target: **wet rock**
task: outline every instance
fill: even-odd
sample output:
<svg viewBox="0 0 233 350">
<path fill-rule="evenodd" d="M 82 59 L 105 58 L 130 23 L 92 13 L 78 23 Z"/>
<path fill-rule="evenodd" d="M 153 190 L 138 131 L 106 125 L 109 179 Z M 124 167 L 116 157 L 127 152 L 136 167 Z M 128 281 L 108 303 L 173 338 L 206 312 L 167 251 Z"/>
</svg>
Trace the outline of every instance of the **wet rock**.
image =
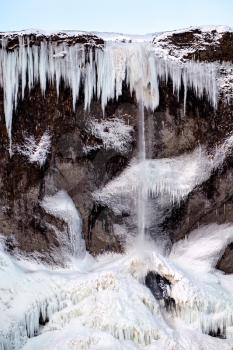
<svg viewBox="0 0 233 350">
<path fill-rule="evenodd" d="M 169 295 L 168 294 L 168 287 L 170 286 L 170 282 L 167 279 L 152 271 L 149 271 L 146 276 L 145 278 L 145 282 L 146 286 L 150 289 L 155 298 L 158 300 L 164 299 L 168 299 Z"/>
<path fill-rule="evenodd" d="M 167 309 L 171 308 L 175 306 L 175 302 L 173 298 L 170 297 L 169 292 L 171 284 L 166 278 L 153 271 L 149 271 L 146 276 L 145 279 L 145 284 L 151 291 L 156 300 L 163 300 Z"/>
</svg>

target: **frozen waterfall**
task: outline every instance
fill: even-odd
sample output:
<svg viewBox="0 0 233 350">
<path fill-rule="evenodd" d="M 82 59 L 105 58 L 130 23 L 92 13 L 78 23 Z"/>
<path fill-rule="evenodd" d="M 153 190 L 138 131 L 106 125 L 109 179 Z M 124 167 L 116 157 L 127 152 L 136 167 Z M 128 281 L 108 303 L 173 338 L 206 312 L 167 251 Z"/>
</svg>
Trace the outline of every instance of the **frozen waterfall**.
<svg viewBox="0 0 233 350">
<path fill-rule="evenodd" d="M 59 43 L 45 39 L 37 45 L 32 45 L 23 35 L 19 37 L 19 44 L 12 50 L 7 49 L 8 38 L 3 36 L 0 52 L 0 85 L 3 89 L 5 121 L 11 148 L 12 118 L 19 99 L 23 99 L 26 91 L 32 89 L 38 84 L 44 95 L 49 84 L 55 84 L 58 96 L 62 81 L 72 91 L 74 111 L 83 89 L 84 95 L 84 109 L 89 110 L 94 99 L 99 99 L 104 113 L 108 101 L 121 97 L 124 82 L 135 97 L 138 107 L 138 149 L 135 158 L 121 174 L 94 192 L 94 200 L 107 206 L 117 215 L 122 215 L 122 197 L 134 197 L 136 204 L 137 227 L 138 239 L 122 253 L 108 253 L 92 258 L 85 250 L 85 245 L 82 235 L 82 222 L 80 214 L 70 196 L 63 190 L 45 196 L 40 203 L 45 211 L 66 223 L 68 233 L 63 242 L 69 253 L 76 257 L 68 268 L 56 269 L 27 260 L 17 260 L 7 255 L 0 246 L 0 310 L 3 315 L 0 319 L 0 350 L 66 349 L 71 350 L 207 350 L 211 349 L 233 350 L 233 301 L 232 276 L 223 274 L 215 268 L 217 260 L 228 244 L 233 241 L 233 226 L 214 224 L 194 230 L 188 238 L 175 243 L 170 252 L 163 255 L 154 242 L 145 239 L 148 222 L 146 216 L 149 199 L 160 196 L 170 204 L 178 202 L 209 177 L 212 171 L 222 164 L 233 145 L 232 136 L 214 150 L 211 159 L 205 149 L 201 146 L 190 153 L 171 158 L 149 159 L 146 153 L 145 112 L 149 110 L 153 113 L 159 104 L 159 83 L 171 80 L 173 84 L 173 93 L 179 94 L 182 88 L 184 92 L 184 115 L 186 110 L 187 90 L 192 89 L 198 98 L 206 97 L 213 108 L 217 107 L 216 69 L 214 64 L 189 63 L 175 62 L 158 55 L 151 43 L 125 43 L 107 42 L 104 46 L 88 47 L 79 44 L 69 45 L 64 41 Z M 130 141 L 132 126 L 114 116 L 111 120 L 98 121 L 93 119 L 89 124 L 92 135 L 102 139 L 105 150 L 114 148 L 124 155 Z M 46 132 L 38 143 L 33 136 L 27 137 L 19 150 L 30 162 L 38 164 L 42 167 L 51 146 L 50 134 Z M 156 299 L 146 284 L 146 276 L 150 271 L 167 281 L 167 295 L 173 303 L 171 308 L 167 308 L 164 299 Z M 218 334 L 224 339 L 211 337 Z M 111 129 L 107 134 L 104 129 Z"/>
<path fill-rule="evenodd" d="M 73 98 L 73 106 L 75 110 L 76 102 L 79 98 L 81 84 L 84 88 L 84 108 L 88 110 L 94 97 L 101 101 L 103 112 L 110 99 L 117 99 L 122 93 L 122 85 L 125 80 L 131 92 L 135 94 L 136 98 L 139 102 L 142 96 L 145 108 L 153 110 L 157 107 L 159 98 L 158 89 L 158 81 L 171 79 L 173 83 L 173 91 L 179 93 L 183 82 L 184 88 L 184 101 L 186 101 L 187 88 L 193 89 L 197 96 L 201 97 L 205 94 L 212 105 L 216 108 L 217 104 L 216 69 L 214 64 L 204 64 L 191 62 L 182 64 L 167 59 L 156 54 L 152 43 L 119 43 L 107 42 L 103 47 L 87 48 L 83 45 L 77 44 L 70 46 L 65 42 L 58 43 L 45 39 L 38 45 L 31 45 L 28 39 L 19 34 L 19 44 L 12 50 L 8 50 L 7 46 L 9 38 L 2 36 L 0 50 L 0 85 L 3 89 L 4 95 L 4 110 L 6 126 L 11 146 L 12 116 L 17 107 L 18 100 L 24 98 L 26 88 L 30 90 L 38 83 L 43 94 L 46 92 L 47 84 L 52 83 L 56 85 L 57 93 L 59 95 L 61 80 L 71 89 Z M 141 86 L 137 83 L 141 79 Z"/>
</svg>

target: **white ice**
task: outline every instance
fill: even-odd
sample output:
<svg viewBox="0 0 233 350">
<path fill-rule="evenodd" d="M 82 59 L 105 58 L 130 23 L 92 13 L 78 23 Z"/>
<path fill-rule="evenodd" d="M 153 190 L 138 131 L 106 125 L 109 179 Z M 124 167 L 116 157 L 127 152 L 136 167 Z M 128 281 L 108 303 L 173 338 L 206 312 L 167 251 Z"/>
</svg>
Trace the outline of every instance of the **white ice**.
<svg viewBox="0 0 233 350">
<path fill-rule="evenodd" d="M 85 253 L 85 243 L 82 237 L 82 220 L 79 212 L 70 196 L 63 189 L 51 196 L 45 196 L 42 201 L 41 205 L 45 210 L 45 211 L 54 216 L 64 221 L 68 225 L 69 233 L 69 238 L 67 238 L 66 245 L 72 255 L 76 257 L 82 257 Z M 59 239 L 64 241 L 64 236 Z M 59 233 L 63 236 L 65 234 Z"/>
<path fill-rule="evenodd" d="M 160 255 L 152 242 L 136 243 L 124 254 L 109 254 L 84 262 L 81 268 L 76 265 L 71 269 L 49 270 L 42 266 L 23 261 L 16 261 L 0 251 L 0 276 L 1 280 L 0 301 L 1 317 L 0 321 L 1 337 L 1 349 L 48 350 L 74 349 L 149 350 L 204 350 L 215 349 L 231 350 L 233 345 L 232 331 L 233 321 L 233 301 L 232 276 L 225 275 L 214 268 L 217 261 L 227 243 L 233 241 L 233 227 L 229 225 L 211 225 L 195 231 L 186 239 L 175 244 L 169 257 Z M 170 281 L 170 296 L 175 300 L 176 308 L 169 311 L 165 309 L 163 301 L 158 302 L 144 284 L 145 275 L 149 271 L 155 271 Z M 219 330 L 226 333 L 227 339 L 213 338 L 207 333 Z M 39 325 L 39 315 L 49 322 L 44 326 Z"/>
<path fill-rule="evenodd" d="M 145 191 L 148 196 L 152 196 L 161 195 L 170 202 L 179 201 L 184 198 L 198 185 L 207 180 L 213 171 L 222 165 L 226 157 L 232 149 L 233 145 L 233 137 L 229 136 L 224 142 L 208 153 L 204 147 L 200 147 L 189 153 L 173 158 L 149 159 L 140 162 L 133 160 L 129 166 L 117 177 L 98 190 L 94 194 L 94 198 L 98 201 L 112 208 L 116 214 L 120 214 L 122 210 L 122 196 L 134 197 L 138 189 L 138 179 L 141 172 L 143 173 Z"/>
</svg>

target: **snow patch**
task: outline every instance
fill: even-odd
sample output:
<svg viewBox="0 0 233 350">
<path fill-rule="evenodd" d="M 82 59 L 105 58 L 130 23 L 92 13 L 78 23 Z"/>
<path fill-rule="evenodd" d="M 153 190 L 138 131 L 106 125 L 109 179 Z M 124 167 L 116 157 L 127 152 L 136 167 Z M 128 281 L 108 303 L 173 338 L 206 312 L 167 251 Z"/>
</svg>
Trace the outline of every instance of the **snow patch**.
<svg viewBox="0 0 233 350">
<path fill-rule="evenodd" d="M 46 163 L 47 157 L 50 152 L 51 146 L 51 136 L 49 132 L 45 131 L 42 136 L 39 142 L 35 142 L 37 141 L 33 135 L 25 137 L 23 145 L 19 145 L 15 147 L 16 151 L 21 154 L 27 157 L 29 162 L 38 164 L 41 167 Z"/>
<path fill-rule="evenodd" d="M 106 119 L 99 121 L 95 120 L 91 120 L 88 124 L 87 130 L 94 136 L 102 141 L 103 145 L 106 150 L 110 149 L 114 149 L 119 152 L 124 154 L 129 150 L 132 139 L 133 127 L 129 125 L 125 124 L 124 120 L 119 118 L 113 118 L 115 119 L 106 120 Z M 101 145 L 97 145 L 91 146 L 87 145 L 85 148 L 85 152 L 87 153 L 94 149 L 98 149 L 102 147 Z"/>
</svg>

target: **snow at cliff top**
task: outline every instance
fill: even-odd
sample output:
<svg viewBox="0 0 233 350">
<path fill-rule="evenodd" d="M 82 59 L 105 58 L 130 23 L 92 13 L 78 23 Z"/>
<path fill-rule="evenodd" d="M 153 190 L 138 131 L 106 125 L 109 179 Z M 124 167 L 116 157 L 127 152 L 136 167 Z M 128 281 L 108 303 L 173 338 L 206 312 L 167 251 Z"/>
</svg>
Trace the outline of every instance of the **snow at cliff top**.
<svg viewBox="0 0 233 350">
<path fill-rule="evenodd" d="M 94 350 L 199 350 L 231 350 L 233 346 L 233 300 L 232 275 L 227 276 L 214 269 L 217 260 L 226 245 L 233 240 L 233 227 L 229 225 L 211 225 L 192 232 L 188 238 L 174 245 L 169 257 L 165 257 L 159 254 L 152 242 L 136 242 L 124 255 L 116 254 L 106 254 L 95 259 L 87 254 L 84 260 L 77 260 L 70 269 L 52 270 L 29 261 L 15 260 L 0 250 L 0 276 L 1 280 L 0 299 L 0 349 L 49 350 L 77 349 Z M 148 271 L 154 271 L 169 280 L 168 293 L 175 303 L 173 308 L 166 308 L 163 301 L 156 300 L 145 284 L 145 277 Z M 222 333 L 226 339 L 221 339 L 207 335 L 211 333 Z"/>
<path fill-rule="evenodd" d="M 233 32 L 233 28 L 228 26 L 220 25 L 205 25 L 196 27 L 191 26 L 187 28 L 183 28 L 169 31 L 143 34 L 130 34 L 110 32 L 87 31 L 77 30 L 49 30 L 33 29 L 35 28 L 16 31 L 0 32 L 0 35 L 4 35 L 8 36 L 15 35 L 27 35 L 32 34 L 49 36 L 57 34 L 67 36 L 95 35 L 101 38 L 106 41 L 119 41 L 123 40 L 135 42 L 147 41 L 151 41 L 156 36 L 166 35 L 170 35 L 198 29 L 204 32 L 208 32 L 215 31 L 219 33 L 229 32 Z"/>
</svg>

